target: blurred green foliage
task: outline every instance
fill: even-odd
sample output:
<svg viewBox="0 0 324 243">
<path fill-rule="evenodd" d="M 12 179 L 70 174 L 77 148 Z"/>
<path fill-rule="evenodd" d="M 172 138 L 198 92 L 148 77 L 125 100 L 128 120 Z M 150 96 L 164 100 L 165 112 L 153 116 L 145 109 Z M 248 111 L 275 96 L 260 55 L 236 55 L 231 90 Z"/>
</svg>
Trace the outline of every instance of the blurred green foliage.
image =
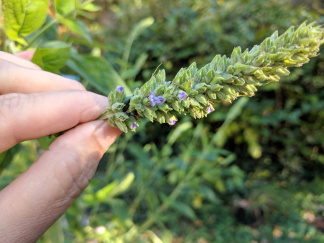
<svg viewBox="0 0 324 243">
<path fill-rule="evenodd" d="M 107 152 L 100 164 L 94 179 L 63 217 L 43 236 L 40 242 L 273 242 L 324 242 L 324 199 L 323 195 L 324 169 L 324 56 L 320 55 L 302 68 L 290 70 L 292 74 L 277 84 L 265 86 L 252 98 L 241 98 L 232 104 L 224 103 L 218 105 L 216 111 L 200 121 L 185 117 L 174 127 L 142 121 L 142 125 L 135 134 L 124 134 Z M 69 55 L 62 57 L 61 66 L 54 63 L 49 70 L 59 73 L 73 75 L 81 80 L 88 89 L 103 94 L 121 84 L 131 90 L 143 84 L 154 72 L 160 64 L 171 77 L 182 67 L 196 61 L 199 67 L 210 61 L 215 54 L 229 54 L 236 45 L 246 49 L 258 43 L 277 29 L 281 33 L 292 25 L 297 25 L 305 20 L 322 22 L 324 7 L 321 1 L 265 0 L 167 0 L 163 1 L 145 0 L 72 1 L 55 1 L 42 29 L 24 37 L 27 45 L 19 38 L 17 42 L 4 38 L 4 27 L 0 21 L 0 44 L 3 50 L 14 52 L 30 47 L 37 48 L 40 56 L 35 56 L 37 64 L 44 60 L 52 60 L 50 47 L 63 48 L 71 45 Z M 50 138 L 42 138 L 36 141 L 26 141 L 0 155 L 0 187 L 2 188 L 26 169 L 51 142 Z"/>
</svg>

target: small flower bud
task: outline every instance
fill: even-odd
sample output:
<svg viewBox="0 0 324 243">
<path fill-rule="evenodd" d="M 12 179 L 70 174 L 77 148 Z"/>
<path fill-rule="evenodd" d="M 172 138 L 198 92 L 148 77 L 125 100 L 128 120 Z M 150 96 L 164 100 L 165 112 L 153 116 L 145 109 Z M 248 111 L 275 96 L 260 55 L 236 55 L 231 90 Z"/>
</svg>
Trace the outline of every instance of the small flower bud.
<svg viewBox="0 0 324 243">
<path fill-rule="evenodd" d="M 116 90 L 120 93 L 123 91 L 124 87 L 120 86 L 118 86 Z"/>
<path fill-rule="evenodd" d="M 169 121 L 169 124 L 173 126 L 174 125 L 175 125 L 177 121 L 172 119 Z"/>
<path fill-rule="evenodd" d="M 208 114 L 214 111 L 215 110 L 211 107 L 208 107 L 206 111 L 207 115 Z"/>
<path fill-rule="evenodd" d="M 178 96 L 178 97 L 180 100 L 180 101 L 184 100 L 187 96 L 187 94 L 185 92 L 181 91 L 179 91 Z"/>
<path fill-rule="evenodd" d="M 147 97 L 149 101 L 151 106 L 153 107 L 157 104 L 156 103 L 155 97 L 156 98 L 154 93 L 153 92 L 149 92 L 149 96 Z"/>
<path fill-rule="evenodd" d="M 167 99 L 162 96 L 159 96 L 154 99 L 154 100 L 156 103 L 157 104 L 163 104 L 166 100 Z"/>
<path fill-rule="evenodd" d="M 136 123 L 131 123 L 131 129 L 136 129 L 138 125 L 134 124 Z"/>
</svg>

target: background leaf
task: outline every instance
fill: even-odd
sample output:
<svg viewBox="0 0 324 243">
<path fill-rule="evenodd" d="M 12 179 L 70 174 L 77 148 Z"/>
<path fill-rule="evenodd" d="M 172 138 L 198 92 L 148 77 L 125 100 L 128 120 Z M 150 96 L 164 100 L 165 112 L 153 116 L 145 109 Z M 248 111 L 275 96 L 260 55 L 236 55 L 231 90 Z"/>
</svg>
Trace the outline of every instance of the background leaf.
<svg viewBox="0 0 324 243">
<path fill-rule="evenodd" d="M 197 217 L 193 209 L 185 203 L 183 203 L 179 201 L 175 201 L 170 198 L 169 198 L 162 194 L 161 196 L 163 201 L 165 202 L 174 209 L 183 215 L 193 220 L 195 220 Z"/>
<path fill-rule="evenodd" d="M 114 69 L 108 61 L 100 57 L 90 56 L 88 55 L 72 54 L 72 58 L 67 62 L 68 67 L 69 67 L 80 75 L 103 94 L 108 95 L 109 92 L 114 89 L 118 86 L 124 86 L 126 94 L 131 94 L 131 91 L 125 82 Z"/>
<path fill-rule="evenodd" d="M 136 24 L 132 30 L 128 38 L 127 39 L 126 44 L 124 50 L 123 56 L 124 66 L 124 70 L 128 69 L 127 68 L 128 59 L 130 54 L 131 48 L 134 41 L 143 31 L 154 23 L 154 18 L 150 17 L 147 17 Z"/>
<path fill-rule="evenodd" d="M 42 69 L 44 70 L 44 67 L 42 55 L 39 47 L 36 48 L 38 49 L 36 49 L 32 58 L 31 61 L 32 62 L 37 65 Z"/>
<path fill-rule="evenodd" d="M 17 41 L 25 45 L 27 44 L 23 38 L 20 37 L 26 36 L 32 33 L 42 26 L 45 20 L 47 12 L 48 4 L 49 0 L 35 0 L 31 1 L 27 0 L 3 0 L 4 25 L 7 36 L 13 40 Z"/>
<path fill-rule="evenodd" d="M 56 73 L 65 65 L 67 61 L 70 57 L 70 45 L 64 42 L 58 41 L 54 41 L 52 42 L 48 42 L 41 47 L 37 48 L 31 61 L 40 66 L 43 70 L 52 72 Z"/>
<path fill-rule="evenodd" d="M 66 18 L 59 16 L 58 17 L 59 22 L 66 26 L 66 27 L 74 33 L 79 35 L 85 38 L 88 42 L 92 42 L 92 40 L 90 35 L 88 32 L 87 27 L 84 22 L 81 21 L 81 20 L 69 18 Z"/>
<path fill-rule="evenodd" d="M 57 13 L 63 16 L 66 16 L 70 14 L 74 11 L 75 11 L 76 7 L 76 1 L 79 1 L 77 0 L 55 0 L 54 3 L 55 8 Z"/>
</svg>

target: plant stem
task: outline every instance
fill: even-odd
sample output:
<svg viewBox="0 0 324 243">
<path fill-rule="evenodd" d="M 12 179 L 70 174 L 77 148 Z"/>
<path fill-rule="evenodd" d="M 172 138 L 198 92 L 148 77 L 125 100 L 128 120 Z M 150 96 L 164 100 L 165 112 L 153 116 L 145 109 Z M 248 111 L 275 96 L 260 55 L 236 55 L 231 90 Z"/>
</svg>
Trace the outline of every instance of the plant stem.
<svg viewBox="0 0 324 243">
<path fill-rule="evenodd" d="M 176 199 L 181 192 L 186 183 L 187 183 L 199 168 L 199 164 L 195 163 L 191 168 L 190 170 L 182 180 L 175 188 L 169 196 L 170 201 L 172 201 Z M 139 227 L 138 232 L 141 233 L 145 232 L 147 229 L 153 225 L 157 218 L 163 211 L 167 209 L 169 205 L 168 204 L 167 202 L 163 202 L 149 219 L 148 219 Z M 189 149 L 187 151 L 184 156 L 184 162 L 189 163 L 190 161 L 190 152 L 188 151 L 192 151 L 191 147 L 194 147 L 201 133 L 203 128 L 202 125 L 198 125 L 196 129 L 189 145 Z"/>
<path fill-rule="evenodd" d="M 165 211 L 169 206 L 168 202 L 164 201 L 150 217 L 137 229 L 133 226 L 125 237 L 127 240 L 133 238 L 135 234 L 141 234 L 144 232 L 154 224 L 159 215 Z M 175 188 L 169 196 L 170 201 L 172 201 L 176 199 L 179 195 L 186 184 L 188 180 L 192 179 L 191 178 L 199 168 L 199 164 L 195 163 L 192 167 L 191 169 L 183 179 Z"/>
<path fill-rule="evenodd" d="M 56 19 L 54 19 L 52 20 L 44 26 L 42 26 L 44 27 L 37 32 L 37 33 L 31 40 L 26 47 L 23 48 L 23 50 L 27 50 L 44 32 L 57 23 L 58 23 L 58 20 Z"/>
</svg>

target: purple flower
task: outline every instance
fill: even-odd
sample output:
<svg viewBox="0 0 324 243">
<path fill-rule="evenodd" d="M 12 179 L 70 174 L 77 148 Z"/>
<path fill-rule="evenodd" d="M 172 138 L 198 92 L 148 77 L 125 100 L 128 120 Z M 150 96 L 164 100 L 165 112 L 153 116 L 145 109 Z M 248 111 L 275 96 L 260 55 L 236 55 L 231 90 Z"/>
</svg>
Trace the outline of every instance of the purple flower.
<svg viewBox="0 0 324 243">
<path fill-rule="evenodd" d="M 153 107 L 157 104 L 161 104 L 165 102 L 166 100 L 167 99 L 162 96 L 158 96 L 157 98 L 153 92 L 150 92 L 148 97 L 147 97 L 149 101 L 151 106 Z"/>
<path fill-rule="evenodd" d="M 210 107 L 208 107 L 206 111 L 207 115 L 208 114 L 214 111 L 214 109 Z"/>
<path fill-rule="evenodd" d="M 161 104 L 165 102 L 166 100 L 167 99 L 162 96 L 159 96 L 154 99 L 155 100 L 157 104 Z"/>
<path fill-rule="evenodd" d="M 116 90 L 120 93 L 123 91 L 124 87 L 120 86 L 118 86 Z"/>
<path fill-rule="evenodd" d="M 181 91 L 179 91 L 178 96 L 178 97 L 181 101 L 187 97 L 185 96 L 187 96 L 185 92 Z"/>
<path fill-rule="evenodd" d="M 175 125 L 177 121 L 172 119 L 169 121 L 170 126 L 171 125 Z"/>
<path fill-rule="evenodd" d="M 137 129 L 135 128 L 139 125 L 134 124 L 136 123 L 131 123 L 131 129 Z"/>
<path fill-rule="evenodd" d="M 147 97 L 150 102 L 150 104 L 153 108 L 156 104 L 156 98 L 154 93 L 152 92 L 148 93 L 151 94 Z"/>
</svg>

